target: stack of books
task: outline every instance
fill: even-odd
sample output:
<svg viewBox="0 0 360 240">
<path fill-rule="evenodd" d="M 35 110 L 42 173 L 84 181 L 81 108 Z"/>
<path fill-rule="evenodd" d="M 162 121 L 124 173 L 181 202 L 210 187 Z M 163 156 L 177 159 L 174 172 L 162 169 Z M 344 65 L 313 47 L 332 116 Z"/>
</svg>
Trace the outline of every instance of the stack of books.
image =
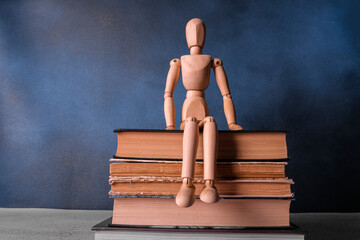
<svg viewBox="0 0 360 240">
<path fill-rule="evenodd" d="M 175 197 L 182 183 L 181 179 L 182 153 L 182 141 L 183 131 L 177 130 L 172 131 L 158 130 L 128 130 L 120 129 L 115 131 L 118 136 L 117 154 L 110 160 L 110 174 L 109 183 L 111 187 L 109 194 L 114 200 L 112 223 L 118 225 L 137 226 L 220 227 L 290 227 L 289 216 L 290 203 L 294 196 L 291 190 L 292 180 L 286 177 L 285 168 L 289 160 L 287 151 L 286 132 L 280 131 L 219 131 L 218 140 L 218 154 L 216 179 L 216 186 L 221 198 L 219 202 L 212 204 L 203 203 L 200 199 L 196 199 L 194 205 L 188 208 L 178 207 L 175 203 Z M 204 185 L 203 176 L 203 165 L 202 134 L 200 134 L 195 171 L 194 184 L 196 188 L 196 194 L 198 197 Z"/>
</svg>

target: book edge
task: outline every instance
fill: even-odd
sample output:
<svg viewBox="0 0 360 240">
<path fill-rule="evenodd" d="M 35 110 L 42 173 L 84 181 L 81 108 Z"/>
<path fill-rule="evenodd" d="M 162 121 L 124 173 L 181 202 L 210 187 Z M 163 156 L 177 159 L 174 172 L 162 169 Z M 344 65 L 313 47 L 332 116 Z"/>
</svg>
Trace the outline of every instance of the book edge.
<svg viewBox="0 0 360 240">
<path fill-rule="evenodd" d="M 160 132 L 177 133 L 181 133 L 184 131 L 182 130 L 174 130 L 156 129 L 124 129 L 120 128 L 118 129 L 114 129 L 113 132 Z M 282 130 L 239 130 L 235 131 L 229 130 L 218 130 L 219 133 L 223 133 L 221 132 L 228 133 L 232 132 L 237 133 L 288 133 L 288 131 Z"/>
<path fill-rule="evenodd" d="M 113 162 L 125 160 L 129 161 L 133 160 L 138 161 L 147 161 L 162 162 L 160 161 L 167 162 L 182 162 L 182 159 L 177 159 L 157 158 L 144 158 L 128 157 L 124 157 L 113 155 L 113 156 L 109 161 Z M 289 162 L 291 158 L 289 156 L 288 158 L 276 159 L 217 159 L 218 162 L 255 162 Z M 203 159 L 196 159 L 196 162 L 203 162 Z"/>
<path fill-rule="evenodd" d="M 282 197 L 280 196 L 276 197 L 272 196 L 261 196 L 241 195 L 222 195 L 221 194 L 220 199 L 244 199 L 263 200 L 286 200 L 295 201 L 294 194 L 290 194 Z M 109 198 L 113 199 L 118 198 L 156 198 L 171 199 L 175 199 L 176 195 L 111 195 L 110 193 Z M 199 196 L 196 196 L 196 199 L 200 199 Z"/>
<path fill-rule="evenodd" d="M 170 226 L 162 225 L 158 226 L 154 225 L 130 225 L 116 224 L 112 224 L 112 216 L 106 219 L 95 225 L 91 229 L 91 231 L 99 232 L 102 231 L 110 231 L 114 232 L 119 231 L 156 231 L 163 232 L 161 231 L 184 232 L 193 232 L 232 233 L 269 233 L 284 234 L 305 235 L 308 233 L 303 230 L 296 225 L 290 222 L 290 226 L 261 227 L 223 227 L 191 226 Z"/>
</svg>

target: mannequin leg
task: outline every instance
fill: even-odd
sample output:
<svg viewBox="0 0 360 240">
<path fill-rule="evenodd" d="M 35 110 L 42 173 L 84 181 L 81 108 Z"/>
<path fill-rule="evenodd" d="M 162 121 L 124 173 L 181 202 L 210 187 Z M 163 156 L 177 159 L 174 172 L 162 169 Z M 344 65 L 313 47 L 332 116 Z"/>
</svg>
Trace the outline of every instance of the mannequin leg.
<svg viewBox="0 0 360 240">
<path fill-rule="evenodd" d="M 185 122 L 183 138 L 183 154 L 182 171 L 182 175 L 181 175 L 183 183 L 176 197 L 176 205 L 183 207 L 190 207 L 194 203 L 195 199 L 195 187 L 193 184 L 194 172 L 197 150 L 199 134 L 199 129 L 198 124 L 196 118 L 191 117 L 186 119 Z"/>
<path fill-rule="evenodd" d="M 204 126 L 203 133 L 203 138 L 204 160 L 204 176 L 205 186 L 200 195 L 200 199 L 204 202 L 209 203 L 214 203 L 219 201 L 219 196 L 217 190 L 215 186 L 215 179 L 217 155 L 217 125 L 214 118 L 210 117 L 206 117 L 203 121 Z"/>
</svg>

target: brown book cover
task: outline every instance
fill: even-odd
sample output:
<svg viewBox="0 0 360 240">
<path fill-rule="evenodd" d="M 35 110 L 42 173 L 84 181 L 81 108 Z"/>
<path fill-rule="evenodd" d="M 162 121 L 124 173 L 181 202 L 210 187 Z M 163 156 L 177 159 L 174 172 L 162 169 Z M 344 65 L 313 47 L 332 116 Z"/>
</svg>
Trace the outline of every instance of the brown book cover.
<svg viewBox="0 0 360 240">
<path fill-rule="evenodd" d="M 291 191 L 292 179 L 281 178 L 279 179 L 247 179 L 225 180 L 217 180 L 216 185 L 220 197 L 226 197 L 230 196 L 235 197 L 293 197 Z M 111 187 L 110 195 L 117 195 L 122 196 L 127 195 L 148 196 L 158 195 L 175 196 L 179 190 L 182 183 L 181 177 L 150 177 L 146 176 L 130 177 L 122 177 L 110 176 L 109 182 Z M 204 182 L 202 178 L 195 178 L 193 182 L 196 188 L 195 195 L 199 195 L 204 186 Z"/>
<path fill-rule="evenodd" d="M 218 136 L 218 157 L 219 161 L 226 160 L 234 160 L 238 159 L 251 160 L 265 160 L 270 159 L 283 160 L 288 158 L 286 140 L 286 132 L 280 131 L 219 131 Z M 115 157 L 120 158 L 156 159 L 182 159 L 182 141 L 183 131 L 177 130 L 168 131 L 162 130 L 129 130 L 119 129 L 114 131 L 118 134 L 118 143 Z M 197 159 L 203 159 L 203 146 L 202 133 L 200 133 L 198 146 Z"/>
<path fill-rule="evenodd" d="M 188 208 L 181 208 L 176 205 L 174 199 L 162 198 L 115 198 L 114 203 L 112 223 L 124 225 L 141 225 L 178 226 L 207 226 L 262 227 L 289 226 L 289 217 L 290 199 L 222 199 L 218 202 L 213 204 L 208 204 L 204 203 L 197 198 L 194 205 Z"/>
<path fill-rule="evenodd" d="M 251 178 L 285 178 L 285 167 L 288 162 L 217 162 L 216 175 L 217 179 Z M 170 177 L 168 176 L 176 177 L 181 176 L 181 171 L 182 165 L 181 161 L 171 161 L 165 162 L 153 160 L 154 161 L 140 162 L 135 162 L 124 160 L 118 163 L 110 163 L 110 176 L 143 176 Z M 195 167 L 195 177 L 199 178 L 203 177 L 203 162 L 196 162 Z"/>
</svg>

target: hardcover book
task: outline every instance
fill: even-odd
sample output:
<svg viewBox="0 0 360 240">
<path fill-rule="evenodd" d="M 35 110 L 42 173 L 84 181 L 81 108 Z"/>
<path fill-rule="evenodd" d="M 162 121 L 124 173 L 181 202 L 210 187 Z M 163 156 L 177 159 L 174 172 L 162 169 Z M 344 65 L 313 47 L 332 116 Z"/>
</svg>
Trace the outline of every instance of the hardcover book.
<svg viewBox="0 0 360 240">
<path fill-rule="evenodd" d="M 145 160 L 145 161 L 129 159 L 112 159 L 109 161 L 113 162 L 118 161 L 118 162 L 110 164 L 110 176 L 139 176 L 176 177 L 181 176 L 182 161 L 163 161 L 159 159 L 157 160 Z M 217 179 L 251 178 L 285 178 L 285 167 L 288 162 L 217 162 L 216 175 Z M 194 178 L 200 178 L 203 176 L 204 172 L 203 162 L 195 162 L 195 169 Z"/>
<path fill-rule="evenodd" d="M 215 183 L 220 197 L 230 196 L 239 197 L 293 197 L 291 190 L 291 185 L 293 181 L 289 179 L 244 179 L 242 180 L 219 180 Z M 182 183 L 182 179 L 179 177 L 110 177 L 109 181 L 111 188 L 110 195 L 135 195 L 139 196 L 148 195 L 156 195 L 175 196 L 177 193 Z M 204 186 L 204 180 L 200 178 L 193 181 L 196 189 L 195 195 L 199 196 L 200 192 Z"/>
<path fill-rule="evenodd" d="M 146 226 L 140 225 L 132 226 L 126 225 L 112 224 L 112 218 L 109 218 L 92 227 L 95 236 L 95 240 L 133 239 L 165 240 L 172 239 L 204 240 L 231 239 L 245 240 L 249 239 L 254 240 L 276 240 L 280 239 L 295 240 L 303 240 L 304 238 L 305 232 L 300 229 L 295 225 L 292 224 L 287 227 L 244 227 L 240 228 L 236 227 L 195 227 L 173 226 Z"/>
<path fill-rule="evenodd" d="M 286 132 L 280 131 L 218 131 L 218 161 L 242 159 L 247 160 L 288 160 L 286 140 Z M 118 129 L 113 131 L 118 134 L 118 143 L 115 158 L 157 159 L 172 159 L 178 160 L 182 159 L 182 151 L 183 131 L 179 130 L 140 130 Z M 197 154 L 197 159 L 203 159 L 203 146 L 202 133 L 200 133 Z"/>
</svg>

